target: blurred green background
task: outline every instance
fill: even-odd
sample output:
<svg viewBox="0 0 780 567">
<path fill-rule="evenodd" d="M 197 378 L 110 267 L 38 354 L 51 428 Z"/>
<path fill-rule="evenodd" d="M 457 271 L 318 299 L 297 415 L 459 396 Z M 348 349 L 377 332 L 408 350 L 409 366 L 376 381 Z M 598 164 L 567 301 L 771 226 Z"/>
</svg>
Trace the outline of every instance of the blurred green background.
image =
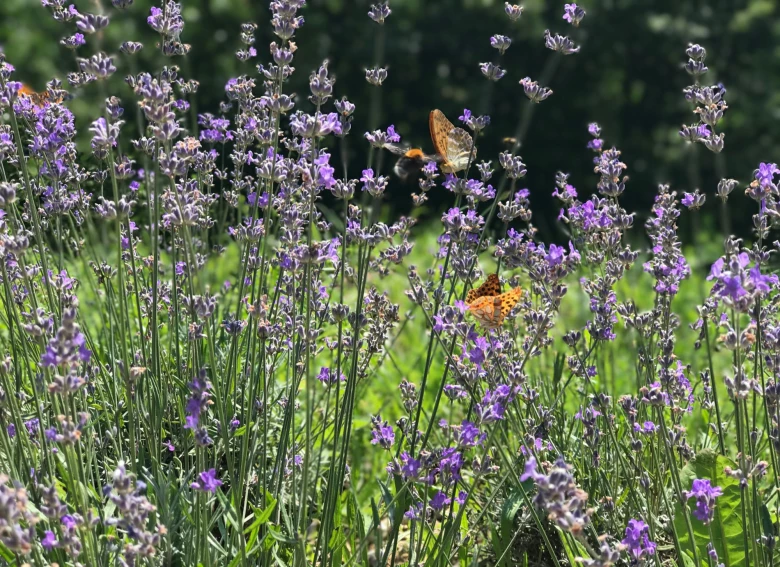
<svg viewBox="0 0 780 567">
<path fill-rule="evenodd" d="M 780 161 L 780 137 L 780 0 L 593 0 L 581 3 L 589 13 L 577 30 L 562 20 L 564 2 L 527 0 L 523 17 L 514 24 L 505 16 L 502 0 L 390 0 L 392 14 L 382 28 L 368 18 L 369 0 L 310 0 L 302 13 L 307 21 L 296 37 L 295 73 L 287 90 L 299 93 L 298 108 L 312 111 L 306 97 L 309 74 L 326 58 L 336 79 L 335 96 L 346 96 L 358 106 L 348 146 L 350 173 L 358 177 L 367 160 L 367 145 L 361 135 L 371 127 L 394 124 L 404 140 L 432 151 L 427 132 L 427 113 L 440 107 L 454 123 L 464 107 L 492 116 L 492 124 L 479 143 L 479 158 L 496 161 L 505 137 L 513 136 L 529 103 L 517 81 L 528 75 L 554 89 L 553 96 L 534 109 L 520 152 L 529 169 L 523 185 L 531 189 L 535 218 L 544 239 L 564 239 L 555 222 L 559 207 L 551 197 L 556 170 L 568 171 L 582 198 L 596 189 L 591 152 L 586 149 L 588 122 L 600 122 L 606 144 L 620 147 L 630 178 L 623 205 L 638 212 L 637 227 L 646 218 L 658 183 L 668 183 L 679 192 L 699 188 L 710 197 L 698 221 L 704 229 L 720 230 L 719 205 L 713 195 L 720 176 L 737 178 L 743 189 L 760 161 Z M 258 75 L 253 65 L 266 62 L 272 37 L 267 0 L 183 0 L 186 26 L 181 40 L 193 46 L 188 57 L 173 59 L 185 76 L 200 80 L 197 112 L 217 112 L 226 80 L 240 74 Z M 41 91 L 52 76 L 62 79 L 76 68 L 74 54 L 59 45 L 59 39 L 76 31 L 73 23 L 54 22 L 38 0 L 0 0 L 0 45 L 21 79 Z M 106 89 L 131 106 L 132 92 L 122 79 L 138 69 L 153 72 L 170 63 L 155 48 L 157 37 L 145 23 L 150 7 L 160 2 L 137 0 L 125 11 L 115 9 L 109 0 L 72 0 L 80 12 L 101 12 L 111 16 L 111 25 L 77 51 L 83 57 L 101 49 L 113 55 L 118 69 Z M 681 90 L 692 81 L 682 68 L 689 42 L 701 43 L 708 51 L 705 84 L 724 83 L 729 108 L 719 130 L 726 132 L 724 153 L 717 157 L 702 146 L 688 146 L 677 135 L 680 125 L 697 121 Z M 81 90 L 71 105 L 82 133 L 100 111 L 99 85 L 92 84 Z M 543 32 L 548 28 L 581 42 L 582 50 L 551 65 L 552 52 L 544 48 Z M 733 231 L 747 236 L 755 207 L 739 189 L 729 202 Z M 240 46 L 239 25 L 247 20 L 258 23 L 256 60 L 240 63 L 233 54 Z M 393 180 L 387 201 L 400 213 L 409 213 L 414 185 Z M 364 70 L 378 61 L 389 68 L 389 77 L 379 93 L 364 80 Z M 508 74 L 495 85 L 484 79 L 477 64 L 488 61 L 498 62 Z M 435 191 L 421 216 L 437 217 L 452 199 L 442 191 Z M 514 43 L 503 58 L 488 44 L 491 34 L 509 35 Z M 132 59 L 117 50 L 125 40 L 143 41 L 146 48 Z M 386 155 L 382 172 L 389 173 L 393 159 Z M 683 236 L 690 236 L 693 227 L 683 226 Z"/>
</svg>

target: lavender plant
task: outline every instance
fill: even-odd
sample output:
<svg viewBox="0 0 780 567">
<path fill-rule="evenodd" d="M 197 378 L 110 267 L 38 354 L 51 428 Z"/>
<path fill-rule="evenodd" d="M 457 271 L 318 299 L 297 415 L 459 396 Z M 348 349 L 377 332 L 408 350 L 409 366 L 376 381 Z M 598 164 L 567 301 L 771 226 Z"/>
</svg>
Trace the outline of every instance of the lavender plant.
<svg viewBox="0 0 780 567">
<path fill-rule="evenodd" d="M 777 466 L 780 431 L 778 277 L 772 273 L 770 236 L 778 215 L 778 165 L 761 162 L 744 192 L 757 203 L 753 243 L 726 237 L 723 256 L 712 265 L 694 324 L 686 328 L 680 315 L 685 280 L 696 278 L 678 236 L 677 218 L 704 205 L 707 191 L 692 186 L 681 196 L 661 184 L 644 230 L 651 249 L 637 247 L 635 215 L 622 206 L 629 166 L 596 122 L 588 125 L 596 191 L 577 190 L 561 170 L 550 193 L 561 203 L 559 221 L 568 238 L 564 245 L 542 242 L 531 219 L 534 193 L 521 185 L 529 167 L 518 154 L 538 104 L 555 104 L 551 85 L 561 56 L 588 57 L 579 29 L 587 25 L 585 9 L 566 3 L 561 19 L 575 38 L 548 29 L 538 38 L 551 52 L 540 79 L 518 78 L 525 96 L 511 149 L 477 163 L 480 141 L 491 134 L 490 117 L 462 110 L 465 167 L 451 167 L 449 154 L 430 158 L 420 170 L 418 206 L 435 190 L 452 196 L 440 223 L 421 231 L 412 218 L 387 219 L 381 205 L 393 181 L 384 150 L 402 141 L 394 125 L 382 126 L 381 85 L 392 78 L 383 62 L 383 26 L 392 13 L 388 1 L 370 6 L 367 16 L 378 27 L 374 56 L 364 73 L 375 94 L 365 135 L 370 157 L 358 179 L 348 176 L 346 141 L 355 125 L 355 107 L 338 88 L 326 61 L 309 75 L 307 97 L 290 90 L 297 36 L 304 26 L 305 0 L 270 0 L 271 42 L 264 58 L 254 22 L 240 26 L 236 56 L 248 72 L 225 80 L 225 100 L 209 114 L 194 111 L 199 84 L 174 63 L 189 52 L 181 3 L 169 0 L 151 8 L 146 20 L 168 65 L 127 75 L 133 101 L 105 93 L 105 104 L 78 120 L 90 126 L 79 134 L 64 85 L 52 79 L 44 96 L 25 93 L 11 62 L 0 58 L 0 229 L 2 296 L 0 312 L 0 558 L 8 565 L 420 565 L 475 564 L 774 565 L 778 513 Z M 60 0 L 40 2 L 63 27 L 63 45 L 82 54 L 66 78 L 71 91 L 135 66 L 141 42 L 125 41 L 116 56 L 102 52 L 96 35 L 120 14 L 84 13 Z M 723 151 L 724 86 L 701 87 L 706 50 L 691 44 L 685 68 L 696 82 L 684 92 L 701 121 L 680 131 L 683 140 Z M 478 319 L 472 290 L 492 274 L 523 293 L 515 306 L 491 290 Z M 500 58 L 511 48 L 524 7 L 505 3 L 506 28 L 488 38 Z M 366 411 L 367 388 L 381 379 L 398 386 L 398 399 Z M 497 61 L 480 63 L 479 71 L 493 84 L 511 72 Z M 714 191 L 724 204 L 740 183 L 724 177 Z M 132 0 L 113 0 L 113 7 L 136 17 Z M 405 376 L 401 357 L 413 361 L 416 374 Z M 578 322 L 571 312 L 580 303 L 586 315 Z"/>
</svg>

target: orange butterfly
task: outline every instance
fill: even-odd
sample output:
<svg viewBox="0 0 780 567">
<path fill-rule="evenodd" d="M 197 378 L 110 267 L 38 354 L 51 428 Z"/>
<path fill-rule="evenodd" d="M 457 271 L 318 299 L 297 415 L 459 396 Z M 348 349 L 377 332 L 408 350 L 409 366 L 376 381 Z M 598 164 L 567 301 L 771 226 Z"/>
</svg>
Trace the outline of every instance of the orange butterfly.
<svg viewBox="0 0 780 567">
<path fill-rule="evenodd" d="M 43 107 L 47 101 L 58 104 L 64 101 L 66 97 L 60 97 L 56 99 L 52 99 L 50 91 L 48 89 L 40 93 L 35 91 L 26 84 L 22 84 L 21 88 L 18 90 L 18 94 L 23 97 L 28 97 L 32 103 L 39 107 Z"/>
<path fill-rule="evenodd" d="M 469 291 L 466 298 L 468 309 L 483 327 L 489 329 L 497 329 L 502 325 L 506 317 L 517 303 L 522 293 L 521 287 L 514 288 L 507 292 L 502 294 L 498 274 L 490 274 L 485 282 L 478 288 Z"/>
<path fill-rule="evenodd" d="M 465 169 L 476 159 L 476 149 L 471 135 L 461 128 L 455 127 L 440 110 L 436 109 L 429 114 L 429 127 L 432 140 L 436 151 L 443 161 L 441 168 L 444 173 L 455 173 Z"/>
</svg>

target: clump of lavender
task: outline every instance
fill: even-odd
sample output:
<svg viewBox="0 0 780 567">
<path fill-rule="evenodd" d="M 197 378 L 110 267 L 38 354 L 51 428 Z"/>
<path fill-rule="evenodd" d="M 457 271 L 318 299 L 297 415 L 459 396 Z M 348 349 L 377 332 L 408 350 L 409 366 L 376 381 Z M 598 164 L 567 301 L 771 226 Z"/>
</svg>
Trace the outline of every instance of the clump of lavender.
<svg viewBox="0 0 780 567">
<path fill-rule="evenodd" d="M 29 510 L 29 498 L 26 490 L 20 486 L 9 486 L 9 477 L 0 474 L 0 542 L 11 552 L 20 556 L 26 556 L 31 553 L 35 539 L 35 526 L 38 521 L 36 515 Z"/>
<path fill-rule="evenodd" d="M 154 558 L 161 545 L 161 539 L 166 533 L 166 528 L 158 523 L 154 526 L 157 521 L 156 516 L 156 507 L 150 503 L 143 493 L 146 488 L 146 484 L 135 480 L 134 475 L 127 472 L 125 464 L 120 462 L 113 474 L 111 484 L 106 486 L 104 490 L 110 501 L 116 506 L 116 516 L 108 520 L 106 524 L 115 526 L 126 539 L 124 544 L 119 551 L 121 564 L 134 565 L 145 560 L 149 561 Z"/>
<path fill-rule="evenodd" d="M 715 153 L 721 152 L 724 146 L 725 133 L 717 133 L 716 127 L 723 117 L 728 107 L 725 101 L 726 88 L 721 84 L 709 86 L 701 86 L 698 79 L 708 71 L 704 62 L 706 58 L 706 50 L 698 44 L 691 44 L 685 52 L 689 59 L 684 66 L 687 73 L 693 77 L 695 83 L 684 90 L 685 98 L 695 105 L 694 113 L 698 115 L 700 121 L 696 124 L 685 126 L 680 130 L 680 136 L 687 141 L 702 143 L 706 148 Z"/>
<path fill-rule="evenodd" d="M 577 536 L 581 536 L 584 529 L 589 523 L 594 510 L 588 507 L 588 494 L 579 487 L 571 473 L 571 467 L 561 459 L 557 460 L 550 468 L 547 474 L 537 471 L 537 461 L 532 457 L 526 461 L 524 472 L 520 477 L 521 482 L 527 479 L 533 480 L 536 490 L 536 494 L 533 501 L 536 506 L 546 512 L 549 519 L 561 528 Z"/>
</svg>

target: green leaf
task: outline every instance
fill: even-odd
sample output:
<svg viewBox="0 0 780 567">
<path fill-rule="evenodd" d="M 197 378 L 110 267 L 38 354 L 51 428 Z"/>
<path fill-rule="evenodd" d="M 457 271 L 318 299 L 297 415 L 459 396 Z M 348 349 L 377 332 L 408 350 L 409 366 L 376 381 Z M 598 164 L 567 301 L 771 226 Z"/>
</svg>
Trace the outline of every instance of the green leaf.
<svg viewBox="0 0 780 567">
<path fill-rule="evenodd" d="M 524 494 L 525 488 L 521 486 L 518 490 L 514 491 L 506 500 L 503 505 L 501 510 L 499 538 L 498 539 L 499 548 L 495 550 L 498 557 L 503 557 L 501 565 L 509 567 L 511 562 L 511 552 L 505 552 L 511 543 L 514 533 L 514 521 L 517 514 L 523 506 L 525 501 Z"/>
<path fill-rule="evenodd" d="M 683 553 L 682 558 L 683 566 L 686 567 L 696 567 L 695 563 L 692 557 L 691 557 L 685 553 Z"/>
<path fill-rule="evenodd" d="M 710 540 L 710 527 L 712 531 L 713 543 L 720 559 L 727 567 L 741 567 L 746 565 L 746 553 L 741 514 L 742 493 L 739 486 L 739 481 L 724 474 L 725 466 L 736 468 L 736 464 L 731 460 L 710 450 L 703 450 L 681 471 L 680 478 L 684 490 L 689 489 L 696 478 L 709 479 L 712 485 L 721 487 L 723 494 L 717 498 L 713 521 L 709 527 L 689 513 L 695 541 L 691 541 L 682 506 L 687 506 L 687 503 L 675 501 L 675 516 L 674 521 L 681 548 L 690 558 L 694 557 L 693 548 L 694 544 L 698 554 L 699 560 L 706 565 L 707 551 L 707 544 Z"/>
<path fill-rule="evenodd" d="M 772 520 L 770 512 L 765 504 L 761 504 L 760 511 L 760 516 L 763 530 L 763 534 L 767 537 L 773 537 L 775 534 L 775 529 Z"/>
<path fill-rule="evenodd" d="M 251 527 L 264 525 L 270 518 L 276 506 L 277 501 L 270 493 L 266 492 L 266 496 L 268 504 L 264 510 L 253 506 L 255 516 L 255 520 Z"/>
<path fill-rule="evenodd" d="M 10 565 L 13 560 L 14 562 L 14 553 L 9 550 L 4 544 L 0 543 L 0 556 Z"/>
</svg>

